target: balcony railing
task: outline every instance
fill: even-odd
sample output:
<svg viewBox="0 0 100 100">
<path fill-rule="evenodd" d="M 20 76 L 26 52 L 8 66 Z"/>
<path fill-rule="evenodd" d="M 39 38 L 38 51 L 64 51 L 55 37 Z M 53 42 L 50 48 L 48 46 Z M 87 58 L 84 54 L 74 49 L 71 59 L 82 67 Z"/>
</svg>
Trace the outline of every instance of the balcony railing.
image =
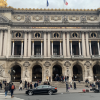
<svg viewBox="0 0 100 100">
<path fill-rule="evenodd" d="M 52 55 L 51 58 L 63 58 L 65 56 L 61 55 Z"/>
<path fill-rule="evenodd" d="M 0 59 L 5 59 L 7 57 L 5 56 L 0 56 Z"/>
<path fill-rule="evenodd" d="M 32 55 L 31 58 L 44 58 L 44 56 L 42 55 Z"/>
<path fill-rule="evenodd" d="M 23 58 L 23 56 L 21 55 L 12 55 L 8 58 Z"/>
<path fill-rule="evenodd" d="M 100 55 L 92 55 L 91 58 L 94 59 L 100 59 Z"/>
<path fill-rule="evenodd" d="M 83 55 L 72 55 L 71 58 L 74 59 L 83 59 L 84 58 Z"/>
</svg>

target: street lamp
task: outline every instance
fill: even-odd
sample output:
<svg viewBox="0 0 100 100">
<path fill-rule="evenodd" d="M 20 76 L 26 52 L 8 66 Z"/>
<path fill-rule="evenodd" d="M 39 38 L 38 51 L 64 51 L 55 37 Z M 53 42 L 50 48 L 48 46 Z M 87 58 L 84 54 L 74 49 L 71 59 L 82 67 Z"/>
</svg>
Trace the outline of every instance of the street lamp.
<svg viewBox="0 0 100 100">
<path fill-rule="evenodd" d="M 10 73 L 11 78 L 10 82 L 12 82 L 12 74 L 15 73 L 15 69 L 14 71 L 12 67 L 11 70 L 8 71 L 9 75 Z"/>
</svg>

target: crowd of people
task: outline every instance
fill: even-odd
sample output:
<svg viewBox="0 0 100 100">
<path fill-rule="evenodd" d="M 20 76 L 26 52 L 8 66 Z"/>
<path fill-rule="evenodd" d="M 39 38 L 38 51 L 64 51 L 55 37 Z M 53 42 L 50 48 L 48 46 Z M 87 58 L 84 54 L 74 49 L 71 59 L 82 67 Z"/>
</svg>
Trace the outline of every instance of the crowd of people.
<svg viewBox="0 0 100 100">
<path fill-rule="evenodd" d="M 60 81 L 64 82 L 65 81 L 66 82 L 67 81 L 69 77 L 67 76 L 63 77 L 65 76 L 56 76 L 54 79 L 54 81 Z"/>
</svg>

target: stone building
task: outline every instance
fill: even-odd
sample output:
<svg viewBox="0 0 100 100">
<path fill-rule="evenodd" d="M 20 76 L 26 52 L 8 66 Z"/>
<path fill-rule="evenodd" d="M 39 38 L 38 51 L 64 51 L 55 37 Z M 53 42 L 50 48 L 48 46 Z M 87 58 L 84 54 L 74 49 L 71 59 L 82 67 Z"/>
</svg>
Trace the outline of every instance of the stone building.
<svg viewBox="0 0 100 100">
<path fill-rule="evenodd" d="M 0 80 L 6 79 L 8 82 L 11 80 L 15 82 L 19 82 L 20 80 L 24 81 L 26 80 L 30 82 L 33 81 L 41 80 L 43 82 L 47 80 L 47 79 L 52 82 L 56 76 L 61 76 L 61 75 L 69 77 L 69 81 L 72 81 L 72 76 L 76 81 L 80 80 L 81 81 L 85 81 L 88 77 L 89 81 L 93 81 L 96 79 L 100 79 L 100 24 L 100 8 L 92 10 L 87 9 L 31 9 L 23 9 L 18 8 L 18 9 L 11 7 L 0 7 Z"/>
</svg>

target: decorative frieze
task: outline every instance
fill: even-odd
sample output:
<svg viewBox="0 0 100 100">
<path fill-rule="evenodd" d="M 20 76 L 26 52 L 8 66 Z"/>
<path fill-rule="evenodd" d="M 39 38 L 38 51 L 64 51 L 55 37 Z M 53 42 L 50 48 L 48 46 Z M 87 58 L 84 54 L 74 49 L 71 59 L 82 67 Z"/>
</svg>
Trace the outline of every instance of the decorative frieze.
<svg viewBox="0 0 100 100">
<path fill-rule="evenodd" d="M 97 20 L 97 17 L 95 16 L 90 16 L 86 18 L 88 19 L 87 20 L 93 21 Z"/>
<path fill-rule="evenodd" d="M 71 17 L 70 15 L 69 20 L 75 21 L 79 20 L 79 17 L 75 16 L 73 16 Z"/>
<path fill-rule="evenodd" d="M 62 15 L 62 22 L 64 23 L 68 22 L 68 16 L 64 15 L 63 17 Z"/>
<path fill-rule="evenodd" d="M 50 20 L 49 16 L 47 15 L 45 15 L 44 18 L 44 22 L 49 22 Z"/>
<path fill-rule="evenodd" d="M 35 16 L 33 16 L 33 20 L 36 21 L 38 21 L 43 20 L 43 16 L 37 15 Z"/>
<path fill-rule="evenodd" d="M 31 21 L 31 16 L 29 15 L 25 15 L 25 23 L 30 23 Z"/>
<path fill-rule="evenodd" d="M 9 21 L 6 17 L 1 14 L 0 15 L 0 23 L 8 23 Z"/>
<path fill-rule="evenodd" d="M 51 20 L 56 21 L 57 21 L 61 20 L 61 16 L 51 16 Z"/>
<path fill-rule="evenodd" d="M 18 20 L 16 21 L 24 20 L 24 16 L 20 15 L 16 15 L 15 17 L 14 15 L 14 19 Z"/>
<path fill-rule="evenodd" d="M 80 17 L 81 22 L 84 23 L 87 21 L 86 16 L 84 16 L 84 15 Z"/>
</svg>

